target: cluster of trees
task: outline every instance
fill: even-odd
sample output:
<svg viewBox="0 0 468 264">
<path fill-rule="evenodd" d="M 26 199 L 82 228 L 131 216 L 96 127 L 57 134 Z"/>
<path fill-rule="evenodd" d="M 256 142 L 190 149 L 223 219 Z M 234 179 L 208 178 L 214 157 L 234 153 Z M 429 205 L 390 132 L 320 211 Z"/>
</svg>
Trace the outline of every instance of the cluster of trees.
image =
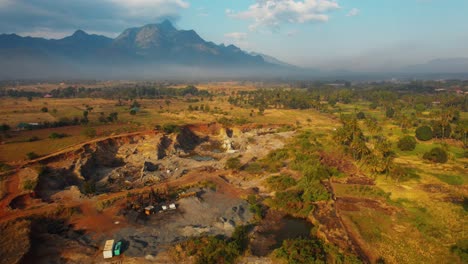
<svg viewBox="0 0 468 264">
<path fill-rule="evenodd" d="M 195 259 L 195 263 L 202 264 L 235 263 L 236 259 L 246 251 L 249 242 L 248 233 L 248 226 L 238 226 L 234 231 L 231 238 L 227 238 L 218 236 L 211 236 L 192 239 L 181 244 L 178 248 L 176 246 L 176 258 L 184 258 L 188 256 L 193 256 Z"/>
<path fill-rule="evenodd" d="M 274 255 L 278 258 L 285 260 L 288 263 L 292 263 L 296 264 L 303 263 L 317 264 L 326 263 L 343 263 L 354 264 L 363 263 L 357 256 L 341 253 L 339 249 L 335 246 L 326 244 L 316 237 L 311 237 L 309 238 L 301 238 L 284 240 L 281 247 L 274 251 Z"/>
<path fill-rule="evenodd" d="M 115 99 L 124 98 L 129 99 L 146 98 L 151 99 L 169 97 L 192 95 L 195 96 L 202 96 L 206 97 L 211 95 L 207 90 L 200 90 L 192 85 L 187 86 L 183 88 L 172 88 L 164 84 L 137 84 L 135 85 L 125 85 L 106 88 L 67 87 L 54 89 L 48 93 L 55 98 L 91 98 L 89 97 L 98 98 Z M 8 89 L 0 90 L 0 96 L 33 98 L 34 97 L 43 97 L 46 93 L 24 91 Z"/>
</svg>

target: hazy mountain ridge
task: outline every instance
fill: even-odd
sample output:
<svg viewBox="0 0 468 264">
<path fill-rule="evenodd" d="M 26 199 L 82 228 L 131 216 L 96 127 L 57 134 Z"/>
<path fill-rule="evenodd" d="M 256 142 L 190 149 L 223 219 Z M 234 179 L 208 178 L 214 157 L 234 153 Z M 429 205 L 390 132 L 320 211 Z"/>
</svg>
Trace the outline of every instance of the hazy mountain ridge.
<svg viewBox="0 0 468 264">
<path fill-rule="evenodd" d="M 126 78 L 133 79 L 144 78 L 148 79 L 157 78 L 252 78 L 325 79 L 344 78 L 352 80 L 398 78 L 425 78 L 468 77 L 468 58 L 437 59 L 424 64 L 403 67 L 397 71 L 372 73 L 334 70 L 330 71 L 322 71 L 318 69 L 297 67 L 261 53 L 253 52 L 248 53 L 233 45 L 216 44 L 203 39 L 193 30 L 178 30 L 167 20 L 158 24 L 150 24 L 140 27 L 128 28 L 114 39 L 103 36 L 91 34 L 78 30 L 70 36 L 60 39 L 48 39 L 33 37 L 22 37 L 15 34 L 0 34 L 0 79 L 33 78 L 80 78 L 117 79 Z"/>
<path fill-rule="evenodd" d="M 238 66 L 270 67 L 274 65 L 264 61 L 261 56 L 253 56 L 232 45 L 228 46 L 220 45 L 205 41 L 194 30 L 178 30 L 167 20 L 159 24 L 151 24 L 141 27 L 127 29 L 115 39 L 97 35 L 91 35 L 81 30 L 77 30 L 73 35 L 57 40 L 53 39 L 49 40 L 41 38 L 23 37 L 13 34 L 6 34 L 0 35 L 0 49 L 9 53 L 13 60 L 16 54 L 24 59 L 24 54 L 35 57 L 43 57 L 39 54 L 45 54 L 48 59 L 45 63 L 54 63 L 58 59 L 70 60 L 74 63 L 92 62 L 98 64 L 130 63 L 135 64 L 143 63 L 158 64 L 167 63 L 185 65 L 228 67 Z"/>
</svg>

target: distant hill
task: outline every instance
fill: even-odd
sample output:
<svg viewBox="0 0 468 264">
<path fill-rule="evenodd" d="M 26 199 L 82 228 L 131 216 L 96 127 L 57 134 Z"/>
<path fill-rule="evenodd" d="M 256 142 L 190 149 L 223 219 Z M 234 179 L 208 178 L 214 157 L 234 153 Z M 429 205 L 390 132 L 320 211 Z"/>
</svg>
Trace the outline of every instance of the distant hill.
<svg viewBox="0 0 468 264">
<path fill-rule="evenodd" d="M 250 55 L 255 56 L 261 56 L 264 60 L 266 62 L 277 65 L 288 67 L 297 67 L 293 65 L 292 65 L 277 59 L 275 57 L 260 53 L 254 52 L 250 52 Z"/>
<path fill-rule="evenodd" d="M 124 73 L 130 77 L 146 74 L 149 78 L 152 73 L 171 76 L 170 72 L 180 68 L 186 71 L 191 66 L 191 75 L 203 75 L 207 73 L 200 69 L 213 69 L 219 73 L 223 69 L 226 74 L 239 75 L 252 74 L 254 69 L 264 73 L 290 66 L 267 59 L 263 56 L 248 53 L 233 45 L 219 45 L 203 40 L 194 30 L 178 30 L 167 20 L 158 24 L 151 24 L 140 27 L 126 29 L 115 39 L 89 34 L 79 29 L 72 35 L 59 40 L 28 37 L 22 37 L 15 34 L 0 34 L 0 78 L 51 77 L 82 77 L 77 75 L 93 75 L 98 78 L 100 74 L 111 77 L 117 77 Z M 174 72 L 173 76 L 179 74 Z"/>
<path fill-rule="evenodd" d="M 405 72 L 412 73 L 468 73 L 468 58 L 443 58 L 439 59 L 432 60 L 424 64 L 414 65 L 406 67 L 402 70 Z"/>
</svg>

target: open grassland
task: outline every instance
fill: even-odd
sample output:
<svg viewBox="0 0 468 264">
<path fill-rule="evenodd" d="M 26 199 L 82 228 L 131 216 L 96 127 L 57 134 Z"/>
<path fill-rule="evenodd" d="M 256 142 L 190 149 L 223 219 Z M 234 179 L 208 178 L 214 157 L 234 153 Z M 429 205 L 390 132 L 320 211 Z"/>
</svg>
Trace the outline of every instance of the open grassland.
<svg viewBox="0 0 468 264">
<path fill-rule="evenodd" d="M 215 122 L 223 119 L 236 124 L 252 123 L 257 124 L 279 124 L 307 127 L 328 132 L 339 126 L 338 121 L 333 120 L 328 116 L 321 114 L 314 110 L 269 109 L 261 114 L 255 109 L 237 107 L 227 103 L 227 96 L 215 96 L 211 99 L 202 97 L 190 102 L 183 98 L 157 99 L 145 99 L 137 100 L 140 105 L 140 110 L 133 116 L 130 111 L 132 101 L 123 101 L 119 104 L 117 100 L 85 98 L 66 99 L 50 98 L 34 98 L 31 102 L 24 98 L 0 98 L 0 123 L 5 123 L 13 129 L 0 139 L 4 142 L 0 146 L 0 161 L 9 162 L 26 159 L 26 154 L 32 152 L 39 155 L 46 155 L 70 146 L 87 141 L 90 138 L 82 134 L 86 127 L 96 128 L 97 136 L 105 136 L 122 133 L 155 129 L 156 125 L 173 124 L 187 124 Z M 81 125 L 21 131 L 17 130 L 17 125 L 22 122 L 28 123 L 55 122 L 66 119 L 82 118 L 85 110 L 88 110 L 89 125 Z M 101 116 L 106 116 L 114 112 L 118 114 L 118 121 L 110 123 L 105 123 L 98 121 Z M 231 82 L 227 87 L 234 90 L 243 88 L 252 90 L 254 86 L 245 87 Z M 66 134 L 65 138 L 53 139 L 48 137 L 53 133 Z M 189 106 L 201 108 L 202 105 L 205 110 L 189 110 Z M 216 85 L 207 83 L 206 88 L 212 90 Z M 41 112 L 42 107 L 47 107 L 48 112 Z"/>
</svg>

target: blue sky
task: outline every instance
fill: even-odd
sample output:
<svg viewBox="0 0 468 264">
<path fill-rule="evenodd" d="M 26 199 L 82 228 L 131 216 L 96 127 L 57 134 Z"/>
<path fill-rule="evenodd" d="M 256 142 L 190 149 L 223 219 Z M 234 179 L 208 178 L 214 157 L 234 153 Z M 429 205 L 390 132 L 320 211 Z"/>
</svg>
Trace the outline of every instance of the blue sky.
<svg viewBox="0 0 468 264">
<path fill-rule="evenodd" d="M 424 63 L 435 58 L 468 57 L 468 15 L 468 0 L 247 0 L 82 0 L 78 1 L 66 0 L 0 0 L 0 32 L 55 38 L 59 38 L 70 34 L 79 28 L 89 32 L 115 37 L 126 28 L 157 22 L 169 17 L 179 29 L 194 29 L 205 39 L 217 43 L 234 44 L 246 50 L 268 54 L 295 65 L 328 69 L 373 70 L 389 70 L 406 65 Z"/>
</svg>

